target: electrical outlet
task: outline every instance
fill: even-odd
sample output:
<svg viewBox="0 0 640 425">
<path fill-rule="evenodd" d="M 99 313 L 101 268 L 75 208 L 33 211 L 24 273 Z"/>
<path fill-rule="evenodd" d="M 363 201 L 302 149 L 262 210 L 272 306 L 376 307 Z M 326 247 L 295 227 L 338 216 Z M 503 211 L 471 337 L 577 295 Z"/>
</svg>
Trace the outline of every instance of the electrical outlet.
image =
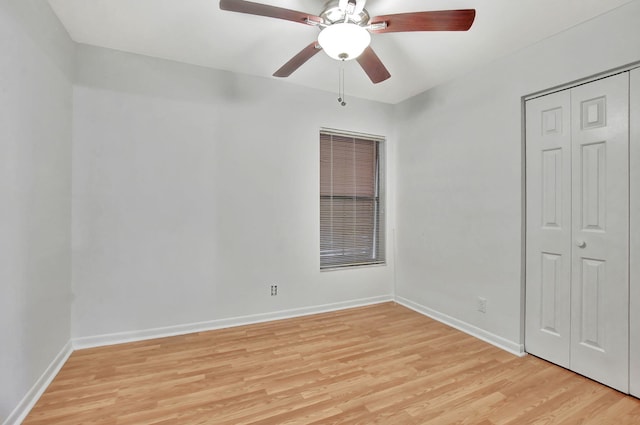
<svg viewBox="0 0 640 425">
<path fill-rule="evenodd" d="M 477 311 L 482 313 L 486 313 L 487 309 L 487 299 L 482 297 L 478 297 L 477 300 Z"/>
<path fill-rule="evenodd" d="M 276 296 L 277 294 L 278 289 L 277 285 L 271 285 L 271 296 Z"/>
</svg>

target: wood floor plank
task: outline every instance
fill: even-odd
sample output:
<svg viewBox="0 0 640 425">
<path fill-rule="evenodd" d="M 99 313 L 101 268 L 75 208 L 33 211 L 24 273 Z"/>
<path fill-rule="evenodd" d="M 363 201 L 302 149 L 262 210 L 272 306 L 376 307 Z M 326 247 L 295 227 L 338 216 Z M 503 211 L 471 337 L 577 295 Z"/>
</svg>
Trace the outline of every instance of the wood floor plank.
<svg viewBox="0 0 640 425">
<path fill-rule="evenodd" d="M 375 424 L 404 425 L 439 424 L 505 425 L 539 424 L 640 425 L 640 401 L 532 356 L 519 358 L 392 302 L 342 311 L 179 336 L 75 351 L 26 419 L 24 425 L 166 425 L 170 424 L 233 425 Z"/>
</svg>

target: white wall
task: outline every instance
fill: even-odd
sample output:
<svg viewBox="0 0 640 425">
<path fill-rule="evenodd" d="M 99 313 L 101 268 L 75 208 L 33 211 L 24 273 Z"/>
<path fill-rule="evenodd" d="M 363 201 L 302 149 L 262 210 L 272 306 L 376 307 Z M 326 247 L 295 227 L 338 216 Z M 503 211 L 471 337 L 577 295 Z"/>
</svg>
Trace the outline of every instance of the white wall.
<svg viewBox="0 0 640 425">
<path fill-rule="evenodd" d="M 392 106 L 353 98 L 345 109 L 338 104 L 335 94 L 300 88 L 280 81 L 244 76 L 88 46 L 78 46 L 77 82 L 74 88 L 73 146 L 73 336 L 82 338 L 323 305 L 392 296 L 393 256 L 389 243 L 389 265 L 344 271 L 319 272 L 319 130 L 322 126 L 388 136 L 390 184 L 393 176 Z M 279 295 L 270 297 L 269 285 L 278 284 Z M 389 224 L 394 219 L 390 208 Z"/>
<path fill-rule="evenodd" d="M 74 46 L 45 1 L 0 0 L 0 424 L 8 417 L 70 340 L 70 291 L 71 125 L 72 77 Z"/>
<path fill-rule="evenodd" d="M 521 329 L 523 264 L 522 259 L 523 189 L 521 96 L 573 81 L 640 60 L 640 1 L 635 1 L 617 10 L 525 49 L 513 55 L 470 72 L 467 76 L 419 95 L 398 105 L 396 112 L 398 131 L 397 160 L 397 295 L 432 310 L 517 344 L 523 341 Z M 486 315 L 476 311 L 476 296 L 488 298 Z"/>
</svg>

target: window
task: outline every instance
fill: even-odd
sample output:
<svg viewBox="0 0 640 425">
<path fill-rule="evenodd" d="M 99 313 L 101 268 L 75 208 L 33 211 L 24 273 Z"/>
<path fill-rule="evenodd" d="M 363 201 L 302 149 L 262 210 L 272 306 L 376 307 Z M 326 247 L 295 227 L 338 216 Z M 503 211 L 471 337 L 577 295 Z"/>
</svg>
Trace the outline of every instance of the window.
<svg viewBox="0 0 640 425">
<path fill-rule="evenodd" d="M 385 263 L 384 219 L 383 172 L 382 149 L 383 139 L 370 136 L 347 134 L 322 129 L 320 136 L 320 269 Z"/>
</svg>

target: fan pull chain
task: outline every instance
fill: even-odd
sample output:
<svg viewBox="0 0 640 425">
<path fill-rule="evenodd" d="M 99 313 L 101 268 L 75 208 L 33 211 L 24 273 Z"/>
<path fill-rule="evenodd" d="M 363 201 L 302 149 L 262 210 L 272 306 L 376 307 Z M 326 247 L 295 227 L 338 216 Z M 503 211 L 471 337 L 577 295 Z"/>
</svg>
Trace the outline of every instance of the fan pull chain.
<svg viewBox="0 0 640 425">
<path fill-rule="evenodd" d="M 338 101 L 341 105 L 342 106 L 346 106 L 345 96 L 344 89 L 344 68 L 343 64 L 344 60 L 340 62 L 339 71 L 339 80 Z"/>
</svg>

